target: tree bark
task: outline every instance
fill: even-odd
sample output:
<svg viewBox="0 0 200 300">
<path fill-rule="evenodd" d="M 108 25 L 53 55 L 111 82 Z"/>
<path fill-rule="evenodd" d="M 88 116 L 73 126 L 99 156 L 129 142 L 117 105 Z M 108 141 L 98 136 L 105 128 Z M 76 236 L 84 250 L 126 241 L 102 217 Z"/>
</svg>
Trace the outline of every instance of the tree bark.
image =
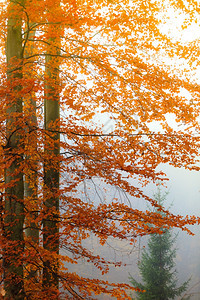
<svg viewBox="0 0 200 300">
<path fill-rule="evenodd" d="M 26 224 L 25 234 L 31 244 L 31 246 L 27 246 L 31 251 L 31 247 L 39 245 L 39 225 L 37 221 L 39 208 L 38 203 L 38 173 L 37 175 L 38 168 L 38 164 L 37 157 L 33 159 L 32 155 L 27 155 L 26 159 L 32 170 L 25 175 L 24 189 L 26 202 L 26 209 L 27 213 L 25 222 Z M 36 101 L 34 98 L 34 91 L 28 99 L 24 99 L 25 114 L 27 114 L 27 118 L 28 128 L 29 134 L 27 134 L 28 139 L 27 143 L 31 148 L 31 153 L 37 153 L 37 134 L 36 130 L 37 126 L 36 105 Z M 38 271 L 36 267 L 37 264 L 33 264 L 29 263 L 26 267 L 28 273 L 27 277 L 33 281 L 38 281 Z M 27 39 L 34 39 L 36 33 L 36 29 L 29 32 L 27 28 Z M 29 46 L 25 53 L 25 57 L 33 55 L 34 51 L 33 46 Z M 29 63 L 27 75 L 31 76 L 31 68 Z M 28 26 L 31 28 L 33 24 L 32 23 Z M 34 256 L 35 251 L 32 251 Z M 33 256 L 33 260 L 35 259 Z"/>
<path fill-rule="evenodd" d="M 59 196 L 58 192 L 59 188 L 59 161 L 60 145 L 59 122 L 60 117 L 59 98 L 59 59 L 57 55 L 59 55 L 59 47 L 58 45 L 60 37 L 48 40 L 49 45 L 47 49 L 45 65 L 45 84 L 44 123 L 46 135 L 45 136 L 45 147 L 44 151 L 45 156 L 44 171 L 44 212 L 45 216 L 43 222 L 43 245 L 45 249 L 52 253 L 52 258 L 54 252 L 55 258 L 51 262 L 47 259 L 44 263 L 43 276 L 43 287 L 45 288 L 58 289 L 59 282 L 58 277 L 58 262 L 56 255 L 59 254 L 59 225 L 58 221 L 59 213 Z M 57 30 L 59 26 L 54 26 L 53 30 Z M 52 26 L 50 25 L 48 30 L 52 30 Z"/>
<path fill-rule="evenodd" d="M 16 3 L 11 1 L 8 9 L 7 38 L 6 50 L 7 64 L 7 73 L 8 83 L 10 87 L 10 93 L 8 94 L 7 115 L 6 129 L 7 139 L 7 144 L 5 148 L 5 157 L 7 164 L 5 171 L 5 181 L 6 185 L 5 196 L 5 216 L 4 220 L 5 224 L 5 232 L 6 244 L 4 250 L 4 259 L 5 299 L 14 299 L 18 300 L 24 299 L 23 266 L 22 254 L 24 250 L 23 228 L 24 220 L 24 206 L 23 202 L 24 196 L 24 188 L 22 167 L 23 159 L 22 126 L 19 121 L 22 119 L 22 98 L 20 94 L 21 87 L 22 73 L 22 21 L 19 10 L 19 5 L 23 6 L 23 1 L 20 0 Z M 18 12 L 16 15 L 16 9 Z"/>
</svg>

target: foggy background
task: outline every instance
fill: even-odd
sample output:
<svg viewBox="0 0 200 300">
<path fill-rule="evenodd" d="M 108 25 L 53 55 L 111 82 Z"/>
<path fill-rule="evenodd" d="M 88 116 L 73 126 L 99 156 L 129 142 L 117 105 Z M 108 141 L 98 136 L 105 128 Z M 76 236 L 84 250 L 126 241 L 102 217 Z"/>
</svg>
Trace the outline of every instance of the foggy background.
<svg viewBox="0 0 200 300">
<path fill-rule="evenodd" d="M 136 279 L 140 281 L 140 277 L 137 264 L 141 257 L 141 253 L 144 245 L 146 245 L 148 237 L 138 238 L 137 242 L 134 246 L 130 246 L 129 243 L 112 239 L 108 239 L 106 245 L 102 247 L 94 236 L 84 242 L 94 253 L 104 257 L 104 258 L 116 261 L 120 260 L 127 265 L 116 268 L 110 265 L 110 272 L 102 276 L 100 272 L 91 264 L 82 259 L 78 265 L 74 265 L 69 268 L 70 271 L 75 272 L 77 271 L 80 275 L 92 278 L 97 278 L 107 280 L 110 282 L 129 283 L 129 273 Z M 162 164 L 158 168 L 165 172 L 170 181 L 166 182 L 167 188 L 162 188 L 163 192 L 170 191 L 164 203 L 167 209 L 171 206 L 170 211 L 175 214 L 184 215 L 200 215 L 200 173 L 194 171 L 190 171 L 180 168 L 175 168 L 171 166 Z M 191 295 L 191 300 L 200 300 L 200 229 L 199 225 L 195 225 L 188 228 L 196 235 L 191 236 L 179 229 L 174 229 L 174 234 L 178 233 L 177 242 L 174 244 L 177 249 L 177 255 L 175 260 L 176 264 L 177 275 L 180 285 L 185 281 L 191 278 L 190 284 L 186 293 Z M 107 196 L 111 201 L 114 197 L 123 198 L 121 201 L 126 201 L 125 197 L 114 187 L 110 187 L 107 191 Z M 147 207 L 145 203 L 142 199 L 130 198 L 132 206 L 141 210 Z M 148 195 L 153 196 L 157 189 L 155 185 L 150 184 L 143 189 Z M 91 185 L 90 195 L 85 193 L 86 198 L 93 198 L 97 197 L 96 192 Z M 103 300 L 116 299 L 105 295 L 100 295 L 97 299 Z M 101 191 L 97 183 L 98 197 L 101 198 Z M 176 300 L 180 300 L 183 298 L 178 296 Z M 102 196 L 102 201 L 106 200 Z"/>
</svg>

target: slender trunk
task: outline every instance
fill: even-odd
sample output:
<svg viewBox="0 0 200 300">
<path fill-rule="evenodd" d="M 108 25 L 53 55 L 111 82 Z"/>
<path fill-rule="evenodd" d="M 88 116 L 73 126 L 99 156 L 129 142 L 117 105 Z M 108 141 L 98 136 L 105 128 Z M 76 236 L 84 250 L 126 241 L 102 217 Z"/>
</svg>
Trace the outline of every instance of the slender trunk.
<svg viewBox="0 0 200 300">
<path fill-rule="evenodd" d="M 26 159 L 31 168 L 25 176 L 24 188 L 25 190 L 26 212 L 27 211 L 25 223 L 26 223 L 26 227 L 25 234 L 29 241 L 27 247 L 33 250 L 32 247 L 39 245 L 39 225 L 37 221 L 38 215 L 38 187 L 38 177 L 37 173 L 38 167 L 38 161 L 31 155 L 26 155 Z M 25 114 L 27 117 L 27 121 L 29 134 L 27 134 L 28 138 L 27 144 L 30 148 L 30 153 L 37 153 L 37 134 L 35 129 L 37 128 L 36 104 L 36 100 L 34 98 L 34 92 L 26 99 L 24 99 L 24 106 Z M 31 282 L 37 282 L 38 278 L 37 261 L 35 264 L 35 256 L 30 258 L 30 263 L 26 265 L 26 269 L 28 273 L 27 277 L 33 281 Z M 33 55 L 34 51 L 33 46 L 29 46 L 25 53 L 26 57 Z M 34 39 L 36 31 L 34 30 L 27 33 L 28 35 L 27 39 Z M 27 74 L 30 76 L 32 75 L 30 64 L 29 65 Z M 32 250 L 30 253 L 33 255 L 36 253 Z M 31 28 L 33 24 L 30 24 L 29 27 Z M 31 263 L 32 259 L 34 263 Z M 30 242 L 31 244 L 29 247 Z"/>
<path fill-rule="evenodd" d="M 60 146 L 59 123 L 60 114 L 59 111 L 59 57 L 55 56 L 59 54 L 58 39 L 61 37 L 54 39 L 49 39 L 45 65 L 45 74 L 46 78 L 45 83 L 45 112 L 44 120 L 46 133 L 44 155 L 45 153 L 44 176 L 44 210 L 45 216 L 43 222 L 43 243 L 44 249 L 52 253 L 52 258 L 54 253 L 59 255 L 59 226 L 58 222 L 59 212 L 59 160 Z M 43 275 L 43 284 L 44 288 L 58 289 L 58 261 L 56 257 L 51 262 L 47 259 L 44 264 Z M 57 25 L 53 27 L 50 25 L 48 30 L 59 30 Z"/>
<path fill-rule="evenodd" d="M 24 196 L 24 188 L 22 167 L 23 157 L 23 147 L 21 127 L 20 121 L 22 118 L 22 98 L 20 94 L 21 87 L 22 71 L 22 22 L 19 10 L 19 5 L 11 1 L 8 11 L 9 10 L 6 51 L 8 71 L 7 72 L 8 81 L 11 88 L 11 92 L 8 96 L 6 129 L 7 129 L 7 144 L 5 150 L 5 155 L 8 165 L 5 170 L 5 180 L 6 184 L 5 197 L 5 236 L 7 240 L 4 250 L 4 265 L 5 287 L 5 299 L 24 299 L 23 268 L 22 254 L 24 250 L 23 228 L 24 220 L 24 206 L 23 202 Z M 22 0 L 20 0 L 16 3 L 22 4 Z M 15 14 L 16 9 L 19 13 Z"/>
</svg>

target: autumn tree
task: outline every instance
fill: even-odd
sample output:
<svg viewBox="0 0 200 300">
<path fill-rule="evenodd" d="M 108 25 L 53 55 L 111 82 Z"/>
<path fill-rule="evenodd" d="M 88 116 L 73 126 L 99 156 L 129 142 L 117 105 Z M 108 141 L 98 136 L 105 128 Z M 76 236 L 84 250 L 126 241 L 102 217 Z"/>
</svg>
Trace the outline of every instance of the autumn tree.
<svg viewBox="0 0 200 300">
<path fill-rule="evenodd" d="M 5 152 L 4 150 L 6 168 L 5 169 L 5 191 L 4 220 L 4 238 L 6 238 L 6 242 L 4 248 L 4 266 L 5 286 L 4 284 L 7 299 L 23 299 L 24 295 L 23 270 L 23 265 L 16 262 L 16 257 L 22 256 L 24 249 L 23 229 L 24 221 L 24 204 L 23 206 L 24 189 L 22 165 L 23 159 L 22 130 L 21 126 L 22 118 L 22 96 L 21 92 L 22 88 L 21 84 L 22 74 L 22 57 L 23 53 L 22 40 L 22 10 L 20 6 L 21 2 L 17 5 L 11 2 L 8 8 L 9 17 L 7 23 L 7 42 L 6 46 L 7 72 L 8 83 L 10 88 L 6 110 L 6 139 Z"/>
<path fill-rule="evenodd" d="M 54 1 L 53 5 L 48 7 L 47 18 L 49 24 L 48 29 L 48 34 L 45 61 L 45 87 L 44 94 L 45 92 L 44 107 L 44 127 L 47 132 L 45 135 L 45 142 L 44 149 L 45 153 L 44 172 L 44 208 L 43 231 L 43 247 L 49 251 L 54 252 L 58 255 L 59 253 L 59 196 L 58 192 L 59 188 L 60 161 L 59 157 L 60 151 L 60 130 L 59 126 L 60 120 L 59 81 L 59 62 L 60 46 L 61 30 L 60 25 L 51 24 L 51 11 L 59 7 L 59 1 Z M 49 260 L 44 262 L 43 275 L 43 285 L 50 288 L 53 284 L 58 291 L 59 286 L 58 279 L 58 260 L 56 257 L 53 270 Z M 53 125 L 53 133 L 52 130 L 52 123 Z"/>
<path fill-rule="evenodd" d="M 32 245 L 39 245 L 39 231 L 37 219 L 38 219 L 38 187 L 38 176 L 37 172 L 38 168 L 38 162 L 37 157 L 32 155 L 34 151 L 37 152 L 37 132 L 33 129 L 38 127 L 37 121 L 36 104 L 34 91 L 30 91 L 30 93 L 23 98 L 24 108 L 24 114 L 26 117 L 26 121 L 28 125 L 27 131 L 29 132 L 28 137 L 27 135 L 26 145 L 29 145 L 27 153 L 25 157 L 29 162 L 29 163 L 24 180 L 24 199 L 25 205 L 27 202 L 26 209 L 25 230 L 26 244 L 27 250 L 30 249 L 29 254 L 29 260 L 24 267 L 25 271 L 25 276 L 34 280 L 38 280 L 39 276 L 37 266 L 33 267 L 32 262 L 30 265 L 29 261 L 32 261 L 35 255 L 35 254 L 32 250 Z M 34 48 L 32 43 L 27 41 L 26 49 L 24 54 L 25 58 L 34 54 Z M 26 66 L 24 69 L 24 78 L 26 75 L 26 79 L 30 78 L 34 72 L 34 68 L 32 64 L 32 66 Z M 36 31 L 33 29 L 32 31 L 26 30 L 27 37 L 25 34 L 25 38 L 34 39 L 35 37 Z M 28 282 L 26 282 L 25 290 L 29 289 L 28 285 L 27 287 Z M 31 23 L 28 25 L 34 28 L 34 24 Z M 31 204 L 29 207 L 29 202 Z M 31 247 L 28 245 L 31 244 Z"/>
<path fill-rule="evenodd" d="M 189 284 L 189 280 L 185 282 L 180 286 L 178 286 L 177 272 L 175 268 L 176 249 L 174 245 L 176 241 L 176 235 L 175 237 L 170 229 L 165 229 L 162 234 L 154 234 L 149 237 L 147 245 L 147 248 L 142 251 L 142 256 L 138 266 L 142 280 L 142 282 L 139 282 L 131 276 L 130 279 L 131 284 L 135 287 L 139 287 L 143 292 L 137 292 L 137 299 L 146 300 L 156 299 L 159 300 L 175 299 L 183 294 L 186 290 Z M 160 186 L 154 196 L 154 198 L 160 205 L 164 205 L 166 199 L 166 195 L 161 193 Z"/>
<path fill-rule="evenodd" d="M 192 128 L 197 128 L 198 111 L 195 102 L 199 97 L 199 91 L 197 85 L 174 75 L 166 65 L 159 66 L 155 59 L 161 48 L 168 50 L 170 42 L 159 30 L 159 5 L 154 1 L 137 1 L 131 4 L 125 0 L 119 3 L 114 1 L 54 1 L 50 0 L 36 1 L 27 0 L 2 3 L 1 18 L 2 33 L 1 42 L 1 89 L 0 141 L 2 146 L 0 151 L 1 173 L 1 252 L 3 260 L 1 267 L 5 299 L 58 299 L 59 297 L 69 299 L 94 299 L 96 294 L 106 293 L 119 299 L 130 299 L 126 292 L 131 286 L 123 284 L 114 284 L 98 279 L 90 279 L 69 271 L 68 264 L 76 264 L 82 256 L 104 273 L 108 271 L 110 263 L 120 267 L 120 262 L 109 262 L 82 245 L 91 234 L 96 235 L 102 245 L 111 237 L 133 242 L 137 236 L 160 232 L 161 228 L 178 227 L 186 230 L 185 225 L 197 222 L 197 218 L 176 216 L 166 210 L 164 216 L 156 212 L 147 211 L 143 212 L 117 200 L 97 202 L 80 196 L 86 191 L 88 182 L 115 186 L 125 192 L 130 199 L 142 198 L 158 208 L 157 203 L 145 195 L 137 182 L 143 185 L 150 181 L 164 180 L 166 176 L 155 168 L 161 163 L 169 163 L 175 166 L 198 170 L 196 163 L 198 151 L 198 138 L 194 136 Z M 178 125 L 184 123 L 183 129 L 176 130 L 171 127 L 167 115 L 174 114 Z M 193 103 L 188 103 L 182 96 L 179 89 L 184 87 L 193 96 Z M 113 125 L 113 129 L 106 133 L 103 127 L 105 116 Z M 151 126 L 159 123 L 160 129 Z M 101 114 L 100 122 L 94 120 Z"/>
</svg>

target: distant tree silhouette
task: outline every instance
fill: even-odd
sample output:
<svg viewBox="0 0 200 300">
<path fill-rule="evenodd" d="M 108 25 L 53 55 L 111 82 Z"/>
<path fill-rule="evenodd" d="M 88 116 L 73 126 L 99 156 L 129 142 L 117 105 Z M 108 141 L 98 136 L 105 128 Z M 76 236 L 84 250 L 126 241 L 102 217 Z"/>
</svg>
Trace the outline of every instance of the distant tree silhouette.
<svg viewBox="0 0 200 300">
<path fill-rule="evenodd" d="M 177 287 L 177 280 L 175 265 L 176 249 L 174 248 L 174 244 L 176 240 L 176 236 L 172 235 L 172 230 L 168 229 L 163 229 L 163 234 L 152 234 L 149 239 L 147 247 L 148 248 L 143 250 L 141 260 L 138 266 L 139 268 L 142 279 L 142 284 L 136 280 L 131 276 L 130 281 L 134 287 L 137 287 L 146 292 L 137 292 L 137 299 L 142 300 L 163 300 L 174 299 L 178 296 L 185 292 L 188 286 L 190 279 L 183 283 L 181 286 Z M 159 186 L 156 193 L 154 196 L 156 200 L 161 206 L 166 198 L 167 192 L 163 196 Z M 183 300 L 190 299 L 190 297 L 188 297 Z"/>
</svg>

